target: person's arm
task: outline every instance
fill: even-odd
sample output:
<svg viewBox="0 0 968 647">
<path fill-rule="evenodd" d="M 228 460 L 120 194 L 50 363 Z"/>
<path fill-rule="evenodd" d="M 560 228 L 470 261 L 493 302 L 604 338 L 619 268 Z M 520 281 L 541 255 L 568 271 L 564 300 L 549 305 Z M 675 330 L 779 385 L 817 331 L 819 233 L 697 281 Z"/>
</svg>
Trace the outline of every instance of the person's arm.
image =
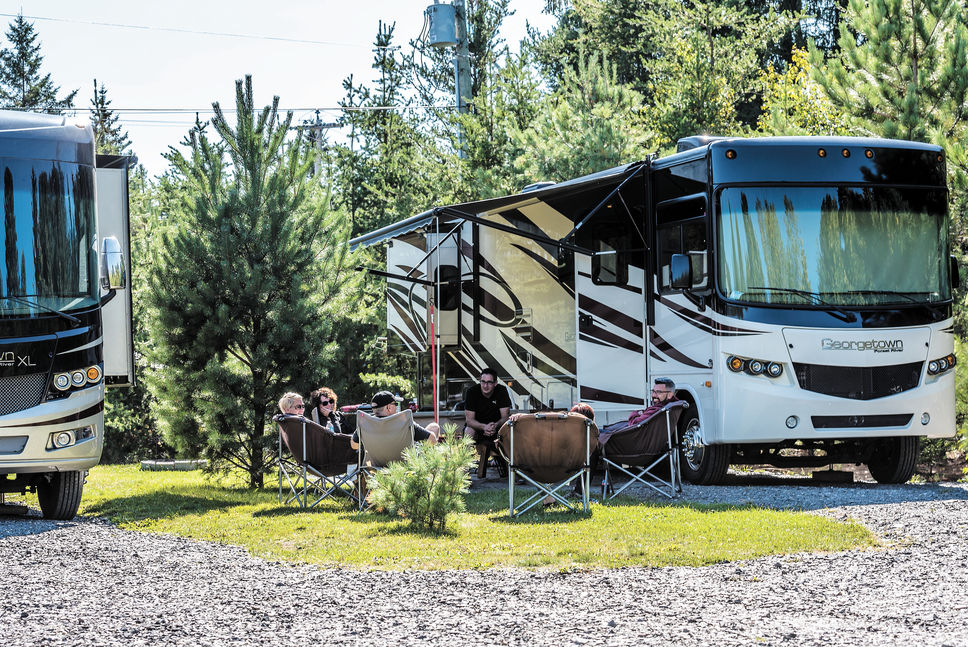
<svg viewBox="0 0 968 647">
<path fill-rule="evenodd" d="M 476 420 L 476 415 L 474 411 L 470 410 L 465 410 L 465 426 L 469 427 L 474 430 L 483 432 L 485 429 L 485 425 L 482 423 Z"/>
<path fill-rule="evenodd" d="M 499 430 L 504 423 L 509 419 L 510 415 L 510 406 L 506 407 L 500 407 L 500 413 L 501 417 L 498 421 L 494 423 L 495 430 Z"/>
<path fill-rule="evenodd" d="M 352 449 L 359 450 L 358 432 L 354 432 L 351 438 L 350 444 Z"/>
</svg>

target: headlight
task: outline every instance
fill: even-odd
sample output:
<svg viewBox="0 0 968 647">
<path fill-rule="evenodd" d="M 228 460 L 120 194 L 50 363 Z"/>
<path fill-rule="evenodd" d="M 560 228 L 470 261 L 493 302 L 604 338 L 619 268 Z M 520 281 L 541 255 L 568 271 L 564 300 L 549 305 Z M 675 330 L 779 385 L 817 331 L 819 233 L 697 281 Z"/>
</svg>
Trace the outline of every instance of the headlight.
<svg viewBox="0 0 968 647">
<path fill-rule="evenodd" d="M 939 360 L 932 360 L 928 365 L 928 373 L 933 375 L 939 372 Z"/>
<path fill-rule="evenodd" d="M 944 357 L 929 361 L 927 367 L 927 371 L 929 375 L 938 375 L 947 371 L 954 367 L 958 361 L 955 355 L 950 354 Z"/>
<path fill-rule="evenodd" d="M 71 383 L 71 376 L 67 373 L 59 373 L 54 376 L 53 381 L 55 388 L 61 391 L 65 391 L 70 387 Z"/>
<path fill-rule="evenodd" d="M 73 386 L 78 387 L 82 386 L 87 383 L 87 379 L 86 372 L 82 370 L 76 370 L 71 372 L 71 382 Z"/>
<path fill-rule="evenodd" d="M 772 361 L 756 359 L 746 359 L 733 355 L 727 357 L 727 366 L 729 370 L 736 373 L 745 372 L 750 375 L 765 375 L 771 378 L 777 378 L 781 376 L 783 372 L 783 367 L 781 363 Z"/>
</svg>

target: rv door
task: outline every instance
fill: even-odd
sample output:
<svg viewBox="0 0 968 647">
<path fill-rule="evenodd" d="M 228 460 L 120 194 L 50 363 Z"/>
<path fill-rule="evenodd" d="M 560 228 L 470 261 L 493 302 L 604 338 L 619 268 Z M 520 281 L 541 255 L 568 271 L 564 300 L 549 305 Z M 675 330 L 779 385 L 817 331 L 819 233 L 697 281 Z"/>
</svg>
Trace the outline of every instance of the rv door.
<svg viewBox="0 0 968 647">
<path fill-rule="evenodd" d="M 135 384 L 132 320 L 132 300 L 128 189 L 128 167 L 135 159 L 127 156 L 97 155 L 96 171 L 98 251 L 102 270 L 101 283 L 101 313 L 105 385 L 110 386 L 131 386 Z"/>
</svg>

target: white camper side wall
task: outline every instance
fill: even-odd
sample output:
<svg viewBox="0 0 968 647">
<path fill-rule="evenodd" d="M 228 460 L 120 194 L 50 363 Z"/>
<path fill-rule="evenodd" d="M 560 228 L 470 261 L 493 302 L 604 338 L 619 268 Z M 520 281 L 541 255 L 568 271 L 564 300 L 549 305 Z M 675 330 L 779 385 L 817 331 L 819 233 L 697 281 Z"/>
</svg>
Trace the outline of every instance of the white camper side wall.
<svg viewBox="0 0 968 647">
<path fill-rule="evenodd" d="M 122 246 L 127 283 L 125 288 L 117 291 L 113 297 L 105 301 L 108 292 L 102 288 L 101 292 L 102 306 L 101 314 L 102 322 L 104 373 L 106 384 L 113 386 L 131 386 L 135 381 L 132 324 L 131 264 L 127 183 L 128 179 L 127 167 L 115 168 L 96 168 L 97 222 L 99 251 L 101 242 L 105 237 L 114 236 Z"/>
</svg>

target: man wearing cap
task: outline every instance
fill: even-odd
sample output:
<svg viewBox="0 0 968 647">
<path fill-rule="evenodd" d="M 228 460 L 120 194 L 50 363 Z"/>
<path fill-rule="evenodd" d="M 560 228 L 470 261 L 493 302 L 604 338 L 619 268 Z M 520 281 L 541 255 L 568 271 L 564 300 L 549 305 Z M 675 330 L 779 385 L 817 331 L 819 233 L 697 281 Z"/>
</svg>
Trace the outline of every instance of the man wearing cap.
<svg viewBox="0 0 968 647">
<path fill-rule="evenodd" d="M 372 408 L 371 415 L 378 418 L 386 417 L 397 413 L 399 399 L 388 391 L 379 391 L 373 397 L 371 402 Z M 436 444 L 440 426 L 433 421 L 425 428 L 414 423 L 414 441 L 426 441 L 432 444 Z M 354 431 L 351 441 L 351 446 L 354 450 L 359 448 L 359 438 L 358 431 Z"/>
</svg>

